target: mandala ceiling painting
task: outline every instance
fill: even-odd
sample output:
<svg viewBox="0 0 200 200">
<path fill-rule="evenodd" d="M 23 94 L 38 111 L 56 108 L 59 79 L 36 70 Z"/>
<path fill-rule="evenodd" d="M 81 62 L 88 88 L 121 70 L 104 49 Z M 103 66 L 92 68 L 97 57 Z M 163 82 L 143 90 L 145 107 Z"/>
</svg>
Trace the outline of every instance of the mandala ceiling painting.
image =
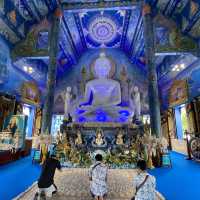
<svg viewBox="0 0 200 200">
<path fill-rule="evenodd" d="M 105 17 L 101 17 L 96 19 L 90 24 L 89 29 L 89 33 L 92 38 L 97 42 L 107 43 L 111 41 L 116 37 L 117 31 L 117 27 L 115 23 L 110 19 Z"/>
<path fill-rule="evenodd" d="M 119 47 L 122 35 L 122 27 L 124 23 L 124 16 L 126 11 L 125 10 L 117 11 L 111 11 L 108 10 L 104 11 L 92 11 L 85 13 L 80 13 L 79 15 L 81 19 L 82 25 L 84 32 L 85 37 L 89 48 L 102 47 Z"/>
</svg>

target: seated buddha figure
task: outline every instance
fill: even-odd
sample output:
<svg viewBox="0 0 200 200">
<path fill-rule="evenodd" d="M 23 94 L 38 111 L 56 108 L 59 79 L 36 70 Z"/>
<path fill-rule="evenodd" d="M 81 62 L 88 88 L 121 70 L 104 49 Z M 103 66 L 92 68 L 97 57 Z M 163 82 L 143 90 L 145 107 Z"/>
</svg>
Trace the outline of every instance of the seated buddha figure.
<svg viewBox="0 0 200 200">
<path fill-rule="evenodd" d="M 101 53 L 99 58 L 97 58 L 94 64 L 94 74 L 96 78 L 86 83 L 85 92 L 84 103 L 82 103 L 78 106 L 85 110 L 84 115 L 87 114 L 93 113 L 99 108 L 103 110 L 108 112 L 109 114 L 113 114 L 113 112 L 116 112 L 117 105 L 121 103 L 121 90 L 119 82 L 115 80 L 109 78 L 109 75 L 112 67 L 111 62 L 105 55 L 104 53 Z"/>
<path fill-rule="evenodd" d="M 75 144 L 76 146 L 80 146 L 83 145 L 83 142 L 80 130 L 77 131 L 77 136 L 75 140 Z"/>
<path fill-rule="evenodd" d="M 116 139 L 116 145 L 124 145 L 123 134 L 122 130 L 121 132 L 120 130 L 119 132 Z"/>
<path fill-rule="evenodd" d="M 95 139 L 92 141 L 92 145 L 95 147 L 105 147 L 107 144 L 104 138 L 103 131 L 102 129 L 97 129 Z"/>
</svg>

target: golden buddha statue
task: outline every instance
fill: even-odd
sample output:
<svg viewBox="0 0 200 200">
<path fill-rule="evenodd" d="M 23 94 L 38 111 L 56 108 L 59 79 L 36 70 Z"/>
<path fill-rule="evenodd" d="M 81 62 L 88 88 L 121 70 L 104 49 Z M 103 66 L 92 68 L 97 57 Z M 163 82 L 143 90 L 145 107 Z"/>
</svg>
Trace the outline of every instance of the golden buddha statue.
<svg viewBox="0 0 200 200">
<path fill-rule="evenodd" d="M 75 145 L 77 145 L 78 146 L 83 144 L 83 142 L 80 130 L 77 131 L 77 136 L 75 140 Z"/>
<path fill-rule="evenodd" d="M 118 145 L 123 145 L 124 143 L 123 137 L 123 133 L 124 132 L 120 131 L 117 136 L 116 143 Z"/>
<path fill-rule="evenodd" d="M 65 156 L 69 155 L 71 148 L 71 146 L 67 137 L 65 137 L 62 142 L 62 146 Z"/>
<path fill-rule="evenodd" d="M 96 144 L 96 145 L 100 146 L 104 144 L 105 143 L 103 137 L 103 130 L 101 129 L 97 129 L 95 142 Z"/>
</svg>

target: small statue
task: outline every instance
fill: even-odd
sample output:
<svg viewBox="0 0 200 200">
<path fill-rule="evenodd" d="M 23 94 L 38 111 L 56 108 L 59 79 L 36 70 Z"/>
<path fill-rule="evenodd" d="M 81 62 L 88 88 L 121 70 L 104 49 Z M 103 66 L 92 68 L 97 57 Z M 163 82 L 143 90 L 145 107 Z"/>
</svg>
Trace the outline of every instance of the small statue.
<svg viewBox="0 0 200 200">
<path fill-rule="evenodd" d="M 67 87 L 64 95 L 64 118 L 67 118 L 69 113 L 70 113 L 70 109 L 72 96 L 71 91 L 72 90 L 71 87 Z"/>
<path fill-rule="evenodd" d="M 102 129 L 98 129 L 96 134 L 96 138 L 95 141 L 96 145 L 100 146 L 104 144 L 103 133 Z"/>
<path fill-rule="evenodd" d="M 93 138 L 92 145 L 92 146 L 97 147 L 104 147 L 108 144 L 107 143 L 104 138 L 103 130 L 101 129 L 97 129 L 96 134 L 96 136 L 94 140 Z"/>
<path fill-rule="evenodd" d="M 62 135 L 59 130 L 58 132 L 57 130 L 56 139 L 57 144 L 62 141 L 63 137 L 62 139 Z"/>
<path fill-rule="evenodd" d="M 120 131 L 117 136 L 116 143 L 118 145 L 123 145 L 124 144 L 123 137 L 123 133 L 124 132 Z"/>
<path fill-rule="evenodd" d="M 77 134 L 77 138 L 75 140 L 75 145 L 79 146 L 83 144 L 83 142 L 80 130 L 78 130 Z"/>
<path fill-rule="evenodd" d="M 66 136 L 63 140 L 63 150 L 66 158 L 69 154 L 71 149 L 70 141 L 69 143 L 69 141 L 67 137 Z"/>
<path fill-rule="evenodd" d="M 130 104 L 132 110 L 136 119 L 139 120 L 140 120 L 141 112 L 141 104 L 140 95 L 139 88 L 136 86 L 131 89 Z"/>
</svg>

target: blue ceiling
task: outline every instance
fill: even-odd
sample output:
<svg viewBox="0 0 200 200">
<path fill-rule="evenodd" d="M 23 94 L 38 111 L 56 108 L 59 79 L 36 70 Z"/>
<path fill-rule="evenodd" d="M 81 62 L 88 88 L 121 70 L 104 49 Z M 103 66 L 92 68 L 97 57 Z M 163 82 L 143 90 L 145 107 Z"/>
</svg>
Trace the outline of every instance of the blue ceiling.
<svg viewBox="0 0 200 200">
<path fill-rule="evenodd" d="M 73 3 L 75 9 L 71 10 L 64 10 L 61 24 L 58 60 L 58 78 L 62 76 L 63 72 L 78 62 L 80 57 L 87 49 L 104 48 L 117 48 L 124 51 L 130 59 L 130 61 L 145 70 L 144 49 L 143 26 L 141 11 L 140 6 L 130 6 L 106 8 L 79 9 L 80 3 L 97 2 L 99 0 L 67 0 L 62 2 Z M 57 6 L 57 0 L 5 0 L 0 2 L 0 36 L 7 41 L 11 48 L 17 45 L 26 38 L 29 31 L 35 24 L 39 24 L 44 18 L 48 19 Z M 176 24 L 183 34 L 192 38 L 193 40 L 198 41 L 200 36 L 200 2 L 197 0 L 151 0 L 150 3 L 154 9 L 154 15 L 161 15 L 171 20 Z M 32 58 L 23 58 L 18 58 L 14 65 L 14 67 L 26 74 L 29 77 L 35 80 L 41 85 L 45 83 L 45 76 L 48 66 L 48 57 Z M 159 55 L 157 59 L 158 70 L 160 79 L 167 74 L 169 64 L 175 62 L 180 56 L 168 56 Z M 48 32 L 41 32 L 38 36 L 37 48 L 44 48 L 48 46 Z M 164 43 L 166 42 L 165 32 L 163 32 L 163 27 L 157 27 L 156 31 L 159 37 L 159 42 Z M 26 65 L 34 67 L 34 73 L 28 74 L 23 70 Z M 106 1 L 115 2 L 112 0 L 104 0 Z"/>
</svg>

